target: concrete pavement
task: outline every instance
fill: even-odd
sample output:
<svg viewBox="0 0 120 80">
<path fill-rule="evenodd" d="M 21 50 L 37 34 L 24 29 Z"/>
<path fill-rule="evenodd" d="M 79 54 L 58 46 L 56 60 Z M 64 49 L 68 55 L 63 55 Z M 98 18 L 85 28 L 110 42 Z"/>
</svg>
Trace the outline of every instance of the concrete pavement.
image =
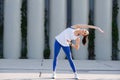
<svg viewBox="0 0 120 80">
<path fill-rule="evenodd" d="M 53 80 L 51 79 L 50 79 L 52 75 L 52 59 L 44 60 L 46 59 L 39 60 L 41 59 L 0 59 L 0 80 Z M 90 60 L 73 60 L 76 66 L 77 71 L 80 78 L 80 80 L 120 80 L 120 61 L 108 61 Z M 58 60 L 57 69 L 57 80 L 74 80 L 74 76 L 67 60 Z"/>
</svg>

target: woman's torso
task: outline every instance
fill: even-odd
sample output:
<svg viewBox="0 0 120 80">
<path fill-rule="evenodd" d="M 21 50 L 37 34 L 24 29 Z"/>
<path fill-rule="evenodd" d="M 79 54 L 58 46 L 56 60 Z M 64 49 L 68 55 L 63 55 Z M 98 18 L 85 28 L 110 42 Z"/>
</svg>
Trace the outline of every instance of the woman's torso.
<svg viewBox="0 0 120 80">
<path fill-rule="evenodd" d="M 75 29 L 69 28 L 66 29 L 54 38 L 63 46 L 69 46 L 68 42 L 67 41 L 67 40 L 72 41 L 70 40 L 75 40 L 75 39 L 79 37 L 77 36 L 75 36 L 74 33 Z"/>
</svg>

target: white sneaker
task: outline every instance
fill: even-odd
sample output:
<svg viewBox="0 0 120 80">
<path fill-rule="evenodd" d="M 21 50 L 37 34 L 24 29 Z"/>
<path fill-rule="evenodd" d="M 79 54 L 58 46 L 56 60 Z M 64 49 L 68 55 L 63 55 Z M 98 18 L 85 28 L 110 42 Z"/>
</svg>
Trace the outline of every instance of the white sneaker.
<svg viewBox="0 0 120 80">
<path fill-rule="evenodd" d="M 74 78 L 77 79 L 79 79 L 78 75 L 75 71 L 74 76 Z"/>
<path fill-rule="evenodd" d="M 55 79 L 56 77 L 56 73 L 54 72 L 53 71 L 52 79 Z"/>
</svg>

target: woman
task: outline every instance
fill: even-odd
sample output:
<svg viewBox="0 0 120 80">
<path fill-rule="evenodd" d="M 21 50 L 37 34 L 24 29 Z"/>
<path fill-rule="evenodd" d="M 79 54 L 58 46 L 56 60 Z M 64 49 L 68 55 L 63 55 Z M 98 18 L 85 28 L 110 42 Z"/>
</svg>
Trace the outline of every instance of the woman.
<svg viewBox="0 0 120 80">
<path fill-rule="evenodd" d="M 86 44 L 86 40 L 88 35 L 89 35 L 89 31 L 86 29 L 82 29 L 84 28 L 88 28 L 97 29 L 101 32 L 103 33 L 103 31 L 98 27 L 93 26 L 89 25 L 82 24 L 79 24 L 71 26 L 71 28 L 69 28 L 65 29 L 65 30 L 55 37 L 54 49 L 54 53 L 53 66 L 53 78 L 56 78 L 56 69 L 57 57 L 61 48 L 62 48 L 66 55 L 72 69 L 74 73 L 76 79 L 78 79 L 77 73 L 71 57 L 71 55 L 70 46 L 76 49 L 77 51 L 79 48 L 80 40 L 80 36 L 83 36 L 82 42 L 84 46 Z M 75 44 L 74 44 L 70 41 L 75 40 Z"/>
</svg>

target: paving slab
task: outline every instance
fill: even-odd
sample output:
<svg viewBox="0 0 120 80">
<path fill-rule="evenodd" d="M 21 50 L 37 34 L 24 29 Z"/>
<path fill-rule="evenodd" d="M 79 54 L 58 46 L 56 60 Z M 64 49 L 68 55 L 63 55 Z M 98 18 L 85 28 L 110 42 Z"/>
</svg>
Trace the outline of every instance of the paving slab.
<svg viewBox="0 0 120 80">
<path fill-rule="evenodd" d="M 50 73 L 41 73 L 40 77 L 39 74 L 40 73 L 0 73 L 0 80 L 52 80 L 54 79 L 51 79 L 52 74 Z M 81 74 L 79 73 L 78 75 L 80 80 L 120 80 L 120 74 Z M 67 73 L 58 73 L 56 74 L 57 78 L 55 80 L 75 80 L 74 77 L 74 75 L 70 73 L 65 74 Z"/>
<path fill-rule="evenodd" d="M 43 60 L 37 59 L 0 59 L 0 80 L 52 80 L 54 79 L 51 79 L 52 73 L 52 63 L 53 59 L 41 59 Z M 77 71 L 78 71 L 78 75 L 80 79 L 81 80 L 120 80 L 120 61 L 108 61 L 90 60 L 73 60 L 74 64 L 75 63 Z M 66 60 L 58 60 L 57 69 L 57 78 L 55 80 L 75 80 L 74 77 L 74 76 L 68 61 Z"/>
<path fill-rule="evenodd" d="M 40 69 L 41 67 L 42 60 L 40 59 L 41 60 L 37 59 L 39 60 L 35 59 L 0 59 L 0 69 Z"/>
<path fill-rule="evenodd" d="M 77 71 L 120 71 L 120 61 L 106 61 L 92 60 L 73 60 L 74 63 L 76 67 Z M 71 71 L 71 68 L 69 64 L 68 60 L 59 60 L 57 61 L 57 65 L 56 69 L 59 71 Z M 50 70 L 48 69 L 52 70 L 52 58 L 51 60 L 47 61 L 49 60 L 43 60 L 42 70 L 43 69 L 47 70 L 46 69 Z"/>
</svg>

